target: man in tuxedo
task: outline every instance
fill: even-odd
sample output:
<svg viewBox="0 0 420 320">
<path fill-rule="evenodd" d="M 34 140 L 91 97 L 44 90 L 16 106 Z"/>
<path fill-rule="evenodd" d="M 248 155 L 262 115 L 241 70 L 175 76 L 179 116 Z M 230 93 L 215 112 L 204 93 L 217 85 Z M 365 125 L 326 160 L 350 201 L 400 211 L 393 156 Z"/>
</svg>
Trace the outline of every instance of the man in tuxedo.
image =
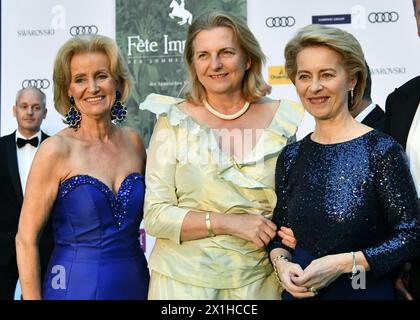
<svg viewBox="0 0 420 320">
<path fill-rule="evenodd" d="M 403 147 L 406 151 L 410 165 L 410 170 L 413 176 L 419 199 L 420 197 L 420 106 L 420 76 L 416 76 L 398 88 L 387 97 L 385 109 L 385 124 L 384 131 L 396 139 Z M 420 299 L 420 257 L 411 263 L 411 268 L 408 279 L 408 290 L 414 299 Z M 414 11 L 417 24 L 417 31 L 420 38 L 420 0 L 413 0 Z"/>
<path fill-rule="evenodd" d="M 352 116 L 358 121 L 370 127 L 383 131 L 384 127 L 385 119 L 385 114 L 383 110 L 376 104 L 372 102 L 371 93 L 371 85 L 372 85 L 370 69 L 366 62 L 367 76 L 365 89 L 363 95 L 361 104 L 357 107 L 351 110 Z"/>
<path fill-rule="evenodd" d="M 47 113 L 46 104 L 46 96 L 42 91 L 34 87 L 28 87 L 18 91 L 16 98 L 16 103 L 13 107 L 13 113 L 16 118 L 18 127 L 16 131 L 9 135 L 0 138 L 0 300 L 13 300 L 18 277 L 18 271 L 16 259 L 15 236 L 17 232 L 20 212 L 22 204 L 26 182 L 30 167 L 36 151 L 40 143 L 49 136 L 40 131 L 40 126 Z M 48 222 L 39 243 L 41 266 L 42 276 L 46 269 L 53 246 L 52 225 Z"/>
</svg>

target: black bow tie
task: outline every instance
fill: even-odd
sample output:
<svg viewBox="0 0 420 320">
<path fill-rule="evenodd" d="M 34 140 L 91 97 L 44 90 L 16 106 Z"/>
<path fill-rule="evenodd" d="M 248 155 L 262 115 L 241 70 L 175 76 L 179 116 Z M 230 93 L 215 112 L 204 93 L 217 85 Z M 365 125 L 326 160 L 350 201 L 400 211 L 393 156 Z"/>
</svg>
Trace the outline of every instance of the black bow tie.
<svg viewBox="0 0 420 320">
<path fill-rule="evenodd" d="M 34 147 L 38 147 L 39 141 L 38 137 L 35 137 L 31 139 L 27 139 L 17 138 L 17 144 L 18 148 L 22 148 L 24 146 L 28 143 L 32 145 Z"/>
</svg>

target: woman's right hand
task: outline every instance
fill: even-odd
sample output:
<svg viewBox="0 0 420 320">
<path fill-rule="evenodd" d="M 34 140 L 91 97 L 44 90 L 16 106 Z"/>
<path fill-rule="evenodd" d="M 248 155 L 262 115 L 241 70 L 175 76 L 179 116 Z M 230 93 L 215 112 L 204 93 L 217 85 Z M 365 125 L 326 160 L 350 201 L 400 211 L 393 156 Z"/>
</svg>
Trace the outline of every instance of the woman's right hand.
<svg viewBox="0 0 420 320">
<path fill-rule="evenodd" d="M 213 215 L 219 217 L 213 220 L 213 230 L 221 230 L 215 234 L 228 234 L 247 240 L 252 241 L 258 248 L 262 248 L 268 245 L 270 241 L 274 238 L 276 234 L 277 226 L 270 220 L 258 214 L 221 214 L 219 215 Z"/>
<path fill-rule="evenodd" d="M 276 264 L 276 269 L 283 288 L 287 291 L 294 297 L 300 299 L 313 297 L 317 294 L 309 290 L 306 287 L 298 286 L 293 282 L 292 277 L 299 277 L 303 275 L 303 271 L 300 265 L 280 259 L 275 262 Z"/>
</svg>

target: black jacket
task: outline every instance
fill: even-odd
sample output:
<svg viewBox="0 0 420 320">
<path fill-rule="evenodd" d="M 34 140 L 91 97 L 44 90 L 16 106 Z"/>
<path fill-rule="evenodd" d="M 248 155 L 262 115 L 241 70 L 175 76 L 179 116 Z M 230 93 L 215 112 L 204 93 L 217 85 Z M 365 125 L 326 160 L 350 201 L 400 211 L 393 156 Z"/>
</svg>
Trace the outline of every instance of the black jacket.
<svg viewBox="0 0 420 320">
<path fill-rule="evenodd" d="M 8 265 L 12 259 L 14 259 L 16 254 L 15 243 L 15 237 L 17 232 L 20 213 L 23 200 L 23 196 L 18 167 L 16 147 L 16 132 L 0 138 L 0 267 Z M 40 253 L 41 267 L 45 268 L 53 247 L 53 235 L 51 222 L 49 220 L 41 237 L 39 247 Z M 41 142 L 49 136 L 42 132 L 41 138 Z"/>
<path fill-rule="evenodd" d="M 418 77 L 411 79 L 388 96 L 386 101 L 385 124 L 384 132 L 390 135 L 398 141 L 405 149 L 410 128 L 420 102 L 420 75 Z M 409 290 L 415 299 L 420 300 L 420 257 L 413 261 L 409 281 Z"/>
<path fill-rule="evenodd" d="M 420 76 L 412 79 L 397 89 L 387 97 L 385 109 L 385 123 L 384 132 L 390 135 L 400 143 L 405 149 L 409 131 L 420 101 Z"/>
<path fill-rule="evenodd" d="M 385 114 L 383 110 L 377 105 L 376 105 L 374 109 L 363 119 L 362 123 L 368 126 L 376 129 L 380 131 L 384 131 L 385 118 Z"/>
</svg>

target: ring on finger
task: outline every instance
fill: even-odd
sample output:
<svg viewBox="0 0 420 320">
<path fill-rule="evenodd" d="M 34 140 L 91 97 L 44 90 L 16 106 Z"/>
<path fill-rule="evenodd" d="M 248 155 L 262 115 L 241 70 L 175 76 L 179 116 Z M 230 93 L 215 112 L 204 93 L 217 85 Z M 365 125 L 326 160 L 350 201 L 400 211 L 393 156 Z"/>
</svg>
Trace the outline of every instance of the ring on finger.
<svg viewBox="0 0 420 320">
<path fill-rule="evenodd" d="M 316 288 L 312 286 L 309 288 L 308 289 L 308 290 L 316 295 L 318 294 L 318 292 Z"/>
</svg>

